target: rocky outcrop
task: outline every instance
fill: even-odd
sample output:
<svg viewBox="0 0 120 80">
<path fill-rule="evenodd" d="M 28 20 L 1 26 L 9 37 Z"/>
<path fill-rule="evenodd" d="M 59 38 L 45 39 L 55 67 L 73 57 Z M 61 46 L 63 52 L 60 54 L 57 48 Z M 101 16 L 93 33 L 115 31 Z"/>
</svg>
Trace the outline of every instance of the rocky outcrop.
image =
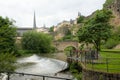
<svg viewBox="0 0 120 80">
<path fill-rule="evenodd" d="M 110 23 L 114 25 L 115 26 L 120 26 L 120 0 L 112 0 L 114 1 L 110 4 L 104 7 L 105 8 L 112 10 L 114 17 L 111 21 Z"/>
</svg>

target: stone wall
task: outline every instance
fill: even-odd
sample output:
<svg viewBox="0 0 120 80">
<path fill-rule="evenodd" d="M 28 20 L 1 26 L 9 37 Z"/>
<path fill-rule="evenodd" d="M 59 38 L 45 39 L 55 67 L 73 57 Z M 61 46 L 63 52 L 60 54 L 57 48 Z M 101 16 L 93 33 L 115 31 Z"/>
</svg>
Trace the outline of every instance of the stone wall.
<svg viewBox="0 0 120 80">
<path fill-rule="evenodd" d="M 115 73 L 117 74 L 113 73 L 110 73 L 100 72 L 89 70 L 83 69 L 82 72 L 82 80 L 120 80 L 120 74 L 118 73 L 119 74 Z"/>
</svg>

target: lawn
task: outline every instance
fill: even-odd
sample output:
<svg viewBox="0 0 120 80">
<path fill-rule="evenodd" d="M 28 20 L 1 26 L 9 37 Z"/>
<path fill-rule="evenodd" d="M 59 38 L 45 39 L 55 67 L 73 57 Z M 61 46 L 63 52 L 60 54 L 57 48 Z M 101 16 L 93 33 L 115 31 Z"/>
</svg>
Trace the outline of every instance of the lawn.
<svg viewBox="0 0 120 80">
<path fill-rule="evenodd" d="M 86 67 L 89 69 L 93 69 L 94 70 L 107 72 L 116 73 L 120 73 L 120 52 L 119 54 L 120 50 L 111 50 L 105 49 L 100 52 L 99 59 L 98 60 L 94 60 L 89 63 L 87 63 Z"/>
<path fill-rule="evenodd" d="M 104 57 L 107 58 L 105 57 L 110 58 L 120 58 L 120 50 L 108 49 L 103 49 L 100 53 L 101 58 L 102 57 Z"/>
</svg>

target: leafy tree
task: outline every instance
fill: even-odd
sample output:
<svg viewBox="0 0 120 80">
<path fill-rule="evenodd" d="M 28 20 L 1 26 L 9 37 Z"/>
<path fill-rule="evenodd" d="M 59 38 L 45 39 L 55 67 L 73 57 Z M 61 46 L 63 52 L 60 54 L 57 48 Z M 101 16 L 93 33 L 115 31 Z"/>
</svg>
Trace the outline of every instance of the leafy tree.
<svg viewBox="0 0 120 80">
<path fill-rule="evenodd" d="M 49 33 L 50 32 L 54 32 L 54 26 L 50 27 Z"/>
<path fill-rule="evenodd" d="M 97 51 L 101 51 L 100 50 L 101 41 L 105 41 L 110 37 L 111 33 L 111 27 L 112 27 L 109 23 L 109 21 L 112 16 L 112 12 L 108 10 L 103 10 L 105 9 L 101 10 L 96 11 L 96 12 L 92 18 L 90 18 L 78 32 L 79 41 L 81 42 L 92 43 L 93 43 Z"/>
<path fill-rule="evenodd" d="M 85 17 L 84 16 L 80 16 L 77 20 L 77 23 L 82 23 Z"/>
<path fill-rule="evenodd" d="M 66 40 L 72 40 L 72 35 L 70 30 L 68 29 L 66 29 L 65 36 L 61 39 Z"/>
<path fill-rule="evenodd" d="M 52 45 L 51 47 L 52 37 L 50 35 L 38 32 L 34 31 L 29 31 L 25 33 L 24 32 L 22 39 L 22 43 L 21 41 L 23 49 L 30 50 L 40 53 L 49 53 L 51 51 Z"/>
<path fill-rule="evenodd" d="M 16 52 L 15 43 L 15 41 L 16 37 L 15 39 L 16 35 L 16 28 L 12 26 L 14 26 L 12 21 L 9 20 L 9 18 L 2 18 L 0 15 L 0 71 L 12 71 L 16 68 L 15 67 L 13 64 L 15 61 L 15 56 L 12 54 Z"/>
<path fill-rule="evenodd" d="M 3 53 L 10 52 L 8 53 L 15 52 L 15 44 L 14 46 L 15 42 L 16 30 L 16 29 L 17 28 L 13 27 L 13 22 L 11 21 L 7 18 L 2 18 L 0 15 L 0 52 Z"/>
<path fill-rule="evenodd" d="M 76 49 L 72 46 L 68 46 L 68 47 L 64 49 L 65 52 L 67 56 L 68 56 L 72 57 L 73 53 L 73 51 Z"/>
</svg>

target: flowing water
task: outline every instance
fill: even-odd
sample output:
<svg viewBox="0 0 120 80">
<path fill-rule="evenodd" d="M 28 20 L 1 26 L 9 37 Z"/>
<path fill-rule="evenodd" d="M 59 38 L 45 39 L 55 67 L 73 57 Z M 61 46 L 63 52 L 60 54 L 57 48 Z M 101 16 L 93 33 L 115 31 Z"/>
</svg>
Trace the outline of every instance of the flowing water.
<svg viewBox="0 0 120 80">
<path fill-rule="evenodd" d="M 68 64 L 66 62 L 54 59 L 48 58 L 46 58 L 40 57 L 34 54 L 35 55 L 33 55 L 29 57 L 21 58 L 17 60 L 17 65 L 19 66 L 16 70 L 16 72 L 25 73 L 31 74 L 44 75 L 59 77 L 68 78 L 72 78 L 72 77 L 71 75 L 58 73 L 59 72 L 67 68 L 68 66 Z M 13 74 L 10 76 L 10 80 L 43 80 L 43 78 L 41 77 L 31 76 L 23 75 Z M 46 78 L 44 78 L 46 79 L 44 80 L 63 80 L 61 79 Z M 5 76 L 2 80 L 6 80 L 8 79 L 3 79 L 5 78 Z M 56 74 L 57 72 L 57 76 Z"/>
<path fill-rule="evenodd" d="M 19 59 L 18 61 L 17 59 L 18 64 L 22 65 L 24 66 L 19 66 L 21 67 L 17 69 L 16 72 L 28 73 L 33 74 L 46 74 L 44 75 L 49 74 L 51 74 L 56 73 L 62 70 L 66 69 L 68 64 L 65 62 L 59 60 L 47 58 L 43 58 L 36 55 L 35 55 L 28 57 Z"/>
</svg>

